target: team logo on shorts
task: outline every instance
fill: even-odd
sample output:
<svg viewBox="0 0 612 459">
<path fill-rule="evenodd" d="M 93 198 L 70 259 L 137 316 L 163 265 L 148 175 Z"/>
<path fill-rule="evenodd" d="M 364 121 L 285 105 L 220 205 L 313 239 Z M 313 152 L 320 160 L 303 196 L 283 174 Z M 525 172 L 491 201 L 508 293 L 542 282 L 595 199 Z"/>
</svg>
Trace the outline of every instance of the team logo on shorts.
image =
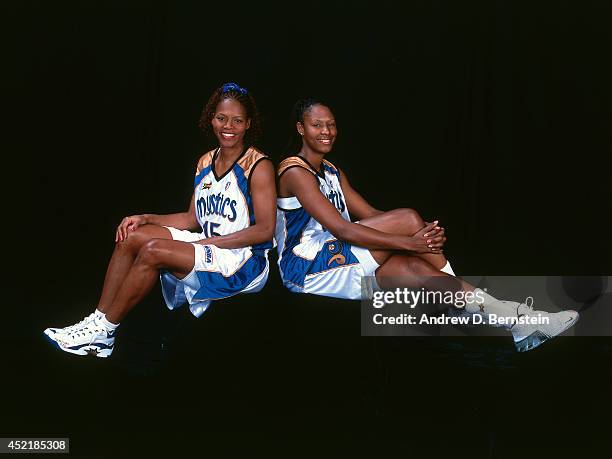
<svg viewBox="0 0 612 459">
<path fill-rule="evenodd" d="M 225 187 L 225 191 L 227 191 L 231 184 L 231 181 L 228 181 Z"/>
<path fill-rule="evenodd" d="M 212 182 L 207 183 L 203 181 L 202 184 L 201 190 L 210 189 L 212 185 Z"/>
<path fill-rule="evenodd" d="M 327 244 L 327 249 L 332 255 L 327 264 L 329 266 L 335 261 L 339 265 L 345 264 L 346 260 L 345 256 L 341 253 L 343 248 L 343 243 L 340 241 L 334 241 Z"/>
<path fill-rule="evenodd" d="M 203 245 L 205 257 L 205 262 L 208 263 L 212 263 L 213 257 L 212 248 L 211 250 L 210 246 L 205 245 L 204 247 Z"/>
</svg>

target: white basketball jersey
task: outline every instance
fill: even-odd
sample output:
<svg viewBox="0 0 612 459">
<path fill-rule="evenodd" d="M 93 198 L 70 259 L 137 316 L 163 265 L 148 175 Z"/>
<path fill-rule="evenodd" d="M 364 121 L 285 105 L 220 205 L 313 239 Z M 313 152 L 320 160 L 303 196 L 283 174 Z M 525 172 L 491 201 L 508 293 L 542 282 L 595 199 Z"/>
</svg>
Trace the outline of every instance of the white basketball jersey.
<svg viewBox="0 0 612 459">
<path fill-rule="evenodd" d="M 316 256 L 325 242 L 330 240 L 330 235 L 320 223 L 313 218 L 305 211 L 296 197 L 277 198 L 277 217 L 275 237 L 278 248 L 279 258 L 278 262 L 282 278 L 285 283 L 290 283 L 303 287 L 304 278 Z M 322 171 L 316 171 L 303 157 L 293 156 L 282 161 L 278 168 L 277 173 L 279 177 L 287 170 L 292 167 L 300 167 L 309 171 L 317 178 L 319 185 L 319 190 L 328 198 L 345 220 L 351 221 L 340 183 L 340 174 L 338 170 L 333 164 L 326 160 L 322 161 Z"/>
<path fill-rule="evenodd" d="M 250 176 L 256 165 L 261 161 L 270 158 L 253 147 L 249 147 L 221 177 L 216 174 L 214 163 L 220 149 L 207 152 L 200 159 L 197 166 L 194 183 L 196 217 L 206 237 L 230 234 L 241 230 L 255 224 L 255 218 L 250 190 Z M 253 250 L 264 250 L 272 247 L 272 240 L 252 246 Z"/>
</svg>

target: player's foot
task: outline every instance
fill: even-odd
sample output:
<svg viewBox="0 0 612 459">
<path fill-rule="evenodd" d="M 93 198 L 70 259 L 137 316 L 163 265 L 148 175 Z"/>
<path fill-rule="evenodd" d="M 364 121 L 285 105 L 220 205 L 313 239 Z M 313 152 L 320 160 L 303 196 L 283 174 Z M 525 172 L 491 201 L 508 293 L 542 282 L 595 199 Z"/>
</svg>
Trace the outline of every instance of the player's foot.
<svg viewBox="0 0 612 459">
<path fill-rule="evenodd" d="M 96 317 L 96 312 L 92 312 L 91 314 L 87 316 L 82 320 L 75 324 L 62 328 L 57 328 L 51 327 L 44 330 L 44 334 L 50 337 L 58 333 L 67 333 L 75 329 L 79 328 L 83 326 L 87 323 L 94 320 Z"/>
<path fill-rule="evenodd" d="M 517 307 L 517 318 L 538 318 L 538 324 L 516 322 L 510 329 L 512 333 L 517 351 L 522 352 L 528 351 L 537 347 L 546 341 L 562 333 L 576 323 L 579 317 L 578 311 L 568 310 L 555 313 L 551 313 L 544 311 L 535 311 L 531 303 L 529 304 L 519 303 Z"/>
<path fill-rule="evenodd" d="M 64 351 L 78 355 L 92 355 L 98 357 L 107 357 L 111 355 L 114 347 L 114 340 L 115 330 L 108 330 L 98 319 L 94 318 L 81 326 L 73 329 L 65 333 L 46 334 L 47 337 L 55 346 Z"/>
</svg>

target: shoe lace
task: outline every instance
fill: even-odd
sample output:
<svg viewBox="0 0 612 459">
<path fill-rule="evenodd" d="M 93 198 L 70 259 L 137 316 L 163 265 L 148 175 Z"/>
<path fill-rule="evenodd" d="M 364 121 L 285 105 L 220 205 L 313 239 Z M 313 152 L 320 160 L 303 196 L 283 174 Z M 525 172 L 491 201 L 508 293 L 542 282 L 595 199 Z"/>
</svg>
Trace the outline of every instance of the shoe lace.
<svg viewBox="0 0 612 459">
<path fill-rule="evenodd" d="M 88 322 L 82 321 L 85 322 L 81 327 L 73 329 L 65 336 L 70 339 L 74 339 L 79 337 L 83 337 L 88 335 L 94 335 L 99 333 L 104 330 L 100 325 L 95 322 Z"/>
<path fill-rule="evenodd" d="M 533 306 L 534 300 L 532 296 L 527 296 L 524 302 L 522 303 L 520 303 L 519 307 L 522 306 L 524 306 L 531 311 L 534 311 L 534 307 Z M 518 314 L 518 307 L 517 309 L 517 316 Z"/>
<path fill-rule="evenodd" d="M 83 328 L 83 327 L 93 319 L 95 319 L 95 312 L 93 312 L 87 316 L 77 323 L 66 327 L 62 329 L 60 329 L 60 333 L 69 334 L 76 330 Z"/>
<path fill-rule="evenodd" d="M 81 328 L 92 319 L 95 318 L 95 312 L 93 312 L 80 321 L 76 324 L 70 327 L 70 329 L 76 329 Z"/>
</svg>

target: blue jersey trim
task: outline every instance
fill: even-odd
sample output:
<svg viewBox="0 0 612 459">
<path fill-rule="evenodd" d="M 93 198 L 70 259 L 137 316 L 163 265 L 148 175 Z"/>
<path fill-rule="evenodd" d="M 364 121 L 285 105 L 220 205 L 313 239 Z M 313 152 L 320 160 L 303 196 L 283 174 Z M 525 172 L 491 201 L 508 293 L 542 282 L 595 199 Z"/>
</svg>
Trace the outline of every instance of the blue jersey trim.
<svg viewBox="0 0 612 459">
<path fill-rule="evenodd" d="M 299 244 L 304 230 L 310 220 L 311 216 L 302 208 L 283 214 L 286 226 L 287 234 L 281 260 L 279 265 L 284 282 L 303 287 L 306 275 L 318 273 L 344 266 L 360 263 L 351 250 L 351 245 L 342 241 L 332 240 L 325 242 L 312 261 L 294 254 L 293 248 Z"/>
<path fill-rule="evenodd" d="M 305 274 L 312 260 L 307 260 L 298 256 L 293 253 L 292 249 L 300 243 L 301 236 L 311 217 L 303 208 L 288 213 L 284 213 L 287 234 L 280 264 L 280 268 L 284 279 L 288 280 L 295 284 L 303 286 Z"/>
<path fill-rule="evenodd" d="M 318 253 L 308 270 L 307 274 L 315 274 L 347 265 L 358 264 L 359 261 L 352 252 L 350 244 L 336 240 L 334 240 L 325 242 L 322 248 Z"/>
<path fill-rule="evenodd" d="M 282 276 L 284 283 L 289 282 L 303 288 L 304 284 L 305 275 L 312 260 L 308 260 L 297 256 L 290 250 L 287 254 L 283 255 L 280 268 L 282 272 Z"/>
<path fill-rule="evenodd" d="M 334 168 L 333 168 L 329 166 L 323 162 L 322 164 L 324 172 L 328 172 L 333 175 L 336 175 L 340 181 L 340 175 L 338 169 Z"/>
<path fill-rule="evenodd" d="M 292 250 L 283 255 L 281 262 L 281 268 L 285 285 L 290 284 L 303 288 L 306 276 L 324 273 L 331 270 L 348 266 L 359 264 L 357 257 L 352 253 L 350 244 L 336 240 L 332 240 L 324 243 L 321 249 L 318 251 L 313 260 L 308 260 L 295 255 Z"/>
<path fill-rule="evenodd" d="M 194 190 L 202 180 L 211 171 L 211 167 L 210 165 L 201 170 L 200 173 L 195 176 L 194 181 Z"/>
<path fill-rule="evenodd" d="M 273 242 L 271 241 L 267 241 L 262 243 L 253 245 L 251 246 L 253 251 L 264 251 L 273 248 Z"/>
<path fill-rule="evenodd" d="M 256 224 L 254 210 L 252 201 L 252 197 L 249 191 L 249 182 L 244 173 L 244 171 L 237 163 L 234 167 L 234 172 L 238 182 L 238 186 L 241 192 L 245 198 L 247 203 L 248 210 L 249 216 L 249 226 L 252 226 Z M 253 250 L 262 250 L 271 249 L 273 246 L 272 241 L 265 241 L 265 242 L 251 246 Z"/>
<path fill-rule="evenodd" d="M 254 219 L 252 205 L 252 200 L 250 195 L 248 191 L 248 182 L 243 170 L 240 166 L 236 164 L 233 171 L 237 179 L 237 184 L 241 192 L 245 198 L 247 203 L 248 208 L 250 217 L 250 225 L 254 224 Z"/>
<path fill-rule="evenodd" d="M 266 267 L 266 259 L 264 256 L 252 255 L 237 272 L 232 275 L 227 277 L 218 272 L 200 271 L 195 271 L 201 286 L 196 293 L 193 298 L 198 300 L 211 299 L 220 299 L 240 293 L 264 271 Z"/>
</svg>

